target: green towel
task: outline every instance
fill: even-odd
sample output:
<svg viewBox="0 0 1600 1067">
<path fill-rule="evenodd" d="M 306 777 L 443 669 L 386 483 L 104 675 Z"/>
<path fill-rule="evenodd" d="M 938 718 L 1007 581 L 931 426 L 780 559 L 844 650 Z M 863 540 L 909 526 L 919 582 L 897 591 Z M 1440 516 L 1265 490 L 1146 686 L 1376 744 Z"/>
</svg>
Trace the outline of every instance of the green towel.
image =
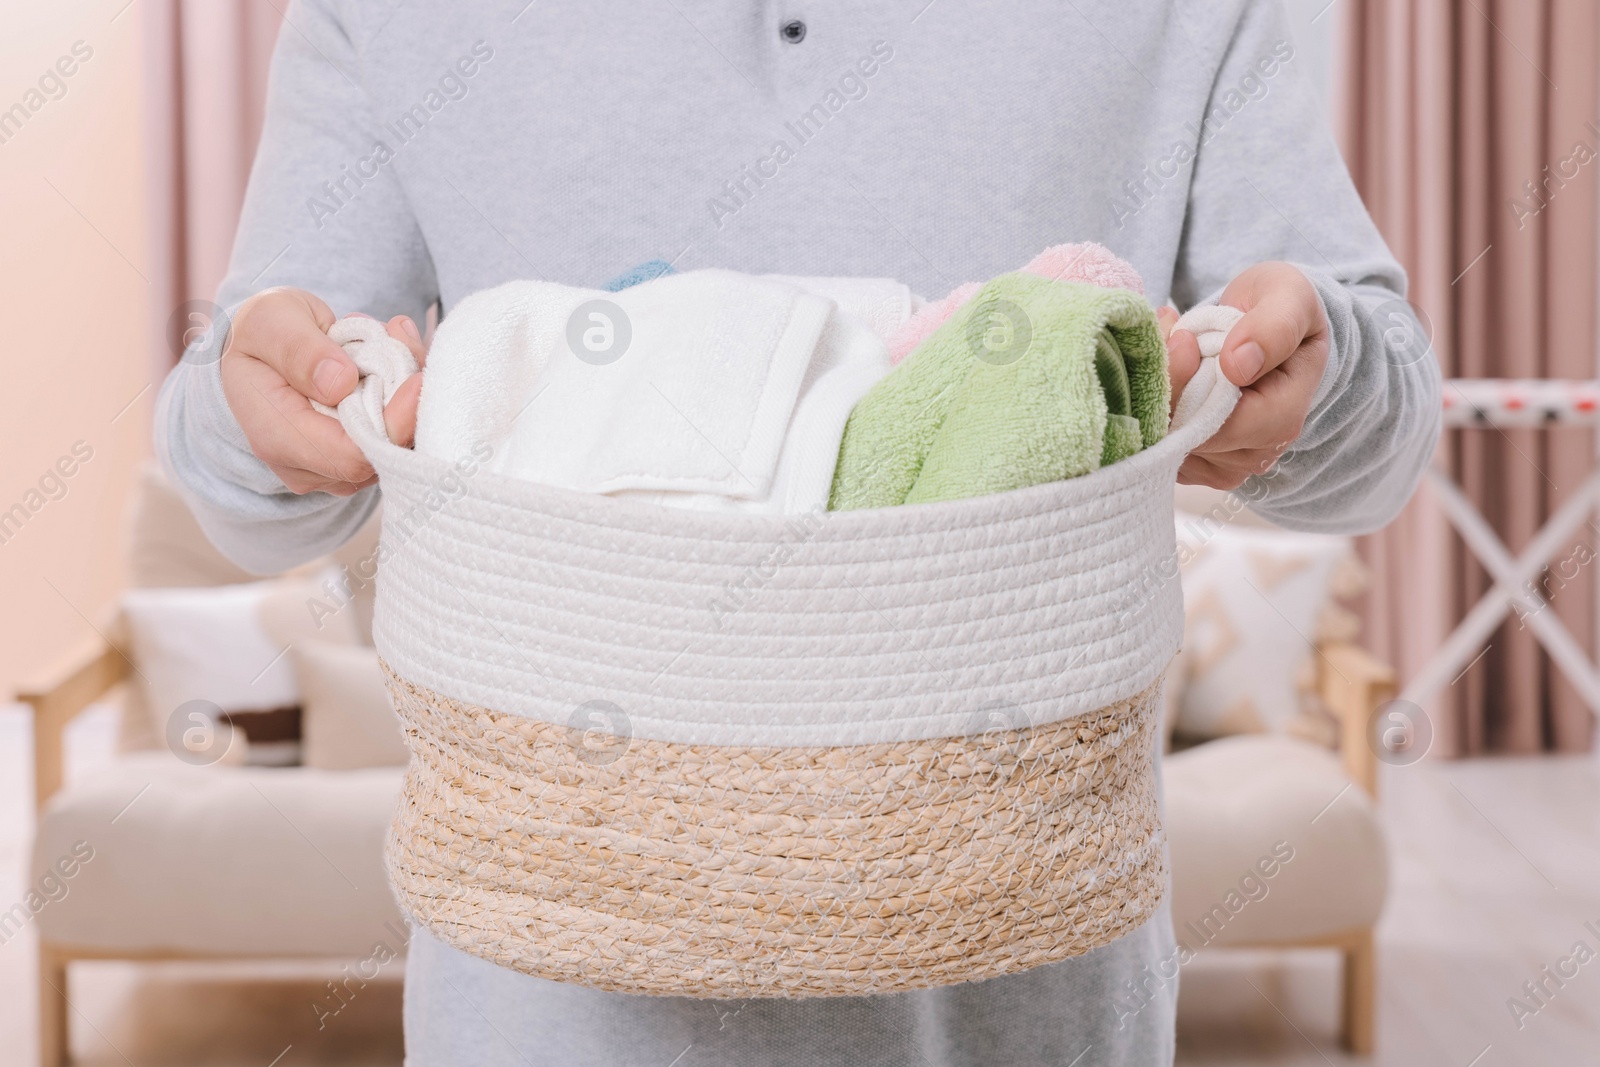
<svg viewBox="0 0 1600 1067">
<path fill-rule="evenodd" d="M 1166 433 L 1170 395 L 1165 348 L 1152 307 L 1134 292 L 1016 272 L 992 280 L 857 404 L 845 427 L 829 509 L 845 510 L 955 499 L 997 493 L 1086 474 L 1156 443 Z"/>
</svg>

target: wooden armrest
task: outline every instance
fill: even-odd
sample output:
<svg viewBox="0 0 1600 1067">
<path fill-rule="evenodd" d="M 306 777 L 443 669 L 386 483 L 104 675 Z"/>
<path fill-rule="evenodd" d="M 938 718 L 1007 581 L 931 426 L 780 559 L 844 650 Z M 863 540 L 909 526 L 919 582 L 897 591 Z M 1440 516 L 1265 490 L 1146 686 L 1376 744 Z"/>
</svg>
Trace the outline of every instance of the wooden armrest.
<svg viewBox="0 0 1600 1067">
<path fill-rule="evenodd" d="M 1331 643 L 1320 647 L 1317 662 L 1317 683 L 1320 696 L 1339 722 L 1341 758 L 1347 775 L 1371 795 L 1376 797 L 1377 757 L 1368 739 L 1369 720 L 1377 709 L 1396 695 L 1396 677 L 1393 669 L 1363 649 L 1347 643 Z"/>
<path fill-rule="evenodd" d="M 15 699 L 32 706 L 34 723 L 34 760 L 36 813 L 61 784 L 63 773 L 63 734 L 66 727 L 82 710 L 130 674 L 130 666 L 123 654 L 96 636 L 78 648 L 61 664 L 19 688 Z"/>
</svg>

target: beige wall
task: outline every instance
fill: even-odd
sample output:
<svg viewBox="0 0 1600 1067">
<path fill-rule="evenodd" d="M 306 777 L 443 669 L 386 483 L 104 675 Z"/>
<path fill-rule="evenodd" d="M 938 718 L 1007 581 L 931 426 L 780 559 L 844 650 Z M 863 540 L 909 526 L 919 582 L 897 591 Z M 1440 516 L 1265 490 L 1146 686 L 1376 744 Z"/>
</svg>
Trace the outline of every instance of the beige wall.
<svg viewBox="0 0 1600 1067">
<path fill-rule="evenodd" d="M 0 521 L 12 514 L 0 531 L 0 698 L 7 698 L 22 677 L 58 658 L 100 626 L 120 584 L 119 534 L 126 491 L 134 465 L 147 455 L 155 360 L 147 347 L 148 260 L 141 140 L 138 5 L 122 11 L 126 0 L 56 1 L 0 5 L 0 112 L 19 104 L 37 108 L 0 146 L 0 319 L 7 327 L 0 355 L 6 386 L 0 389 Z M 76 44 L 91 52 L 58 87 L 47 74 Z M 58 464 L 74 472 L 57 486 L 50 476 Z M 93 453 L 87 462 L 73 462 L 74 446 Z M 15 504 L 29 512 L 19 528 Z"/>
</svg>

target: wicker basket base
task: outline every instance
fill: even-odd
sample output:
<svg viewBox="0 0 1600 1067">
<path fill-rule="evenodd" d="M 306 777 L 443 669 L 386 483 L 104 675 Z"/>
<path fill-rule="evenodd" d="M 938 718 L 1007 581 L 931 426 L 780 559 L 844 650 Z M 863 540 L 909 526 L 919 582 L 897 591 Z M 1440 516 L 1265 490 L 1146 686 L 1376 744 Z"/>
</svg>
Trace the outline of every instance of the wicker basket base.
<svg viewBox="0 0 1600 1067">
<path fill-rule="evenodd" d="M 709 746 L 609 737 L 459 703 L 399 678 L 384 668 L 412 753 L 404 797 L 386 848 L 389 873 L 406 911 L 443 941 L 478 957 L 531 975 L 622 992 L 724 998 L 829 996 L 885 993 L 995 977 L 1080 955 L 1136 929 L 1159 905 L 1167 878 L 1152 759 L 1160 683 L 1134 698 L 1070 720 L 1034 727 L 1008 722 L 1001 708 L 966 737 L 830 748 Z"/>
</svg>

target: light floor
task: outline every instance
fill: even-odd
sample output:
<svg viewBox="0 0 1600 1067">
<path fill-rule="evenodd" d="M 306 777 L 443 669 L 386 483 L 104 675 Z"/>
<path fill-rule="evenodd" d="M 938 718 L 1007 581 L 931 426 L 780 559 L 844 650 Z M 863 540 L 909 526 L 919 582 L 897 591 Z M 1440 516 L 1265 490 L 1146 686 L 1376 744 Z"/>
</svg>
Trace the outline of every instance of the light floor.
<svg viewBox="0 0 1600 1067">
<path fill-rule="evenodd" d="M 1361 1063 L 1416 1067 L 1577 1067 L 1600 1063 L 1600 957 L 1587 964 L 1519 1028 L 1506 1004 L 1540 969 L 1570 954 L 1579 940 L 1600 954 L 1600 939 L 1584 923 L 1600 928 L 1600 762 L 1585 757 L 1437 763 L 1387 769 L 1381 792 L 1393 848 L 1393 887 L 1380 932 L 1378 1056 L 1366 1061 L 1342 1054 L 1335 1039 L 1336 971 L 1331 953 L 1225 953 L 1203 956 L 1183 971 L 1179 1023 L 1179 1065 L 1317 1067 Z M 328 973 L 313 966 L 240 967 L 106 964 L 75 966 L 72 981 L 75 1062 L 96 1067 L 300 1067 L 313 1064 L 398 1065 L 402 1057 L 399 981 L 375 980 L 321 1031 L 311 1007 Z M 30 819 L 27 721 L 19 709 L 0 709 L 0 900 L 16 900 L 22 891 Z M 33 1063 L 32 943 L 26 935 L 0 946 L 0 1064 Z M 107 717 L 91 715 L 75 729 L 75 764 L 91 763 L 108 752 Z"/>
</svg>

